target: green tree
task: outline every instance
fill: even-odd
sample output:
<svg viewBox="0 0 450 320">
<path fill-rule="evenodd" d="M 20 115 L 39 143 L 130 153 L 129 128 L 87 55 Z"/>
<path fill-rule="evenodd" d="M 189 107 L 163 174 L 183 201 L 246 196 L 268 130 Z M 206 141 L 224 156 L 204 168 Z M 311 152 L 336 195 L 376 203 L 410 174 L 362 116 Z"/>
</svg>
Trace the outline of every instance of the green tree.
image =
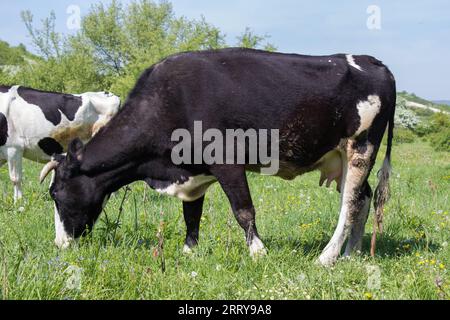
<svg viewBox="0 0 450 320">
<path fill-rule="evenodd" d="M 21 15 L 39 57 L 31 63 L 24 63 L 13 79 L 16 83 L 40 89 L 64 92 L 75 92 L 108 90 L 125 98 L 142 71 L 170 54 L 185 51 L 222 48 L 227 46 L 224 34 L 216 27 L 207 22 L 203 16 L 195 20 L 175 16 L 172 6 L 169 1 L 154 2 L 150 0 L 135 0 L 126 5 L 114 0 L 107 4 L 100 3 L 92 6 L 81 22 L 81 29 L 74 35 L 63 35 L 55 31 L 56 16 L 52 11 L 49 17 L 41 21 L 41 25 L 37 29 L 31 12 L 25 11 Z M 238 46 L 274 50 L 273 45 L 266 43 L 267 36 L 257 36 L 248 27 L 238 39 Z"/>
<path fill-rule="evenodd" d="M 17 46 L 19 47 L 10 47 L 8 43 L 0 40 L 0 65 L 3 66 L 14 66 L 21 65 L 25 62 L 24 57 L 26 50 L 24 46 L 22 45 Z"/>
<path fill-rule="evenodd" d="M 262 36 L 253 33 L 253 31 L 248 27 L 246 27 L 245 31 L 239 36 L 237 38 L 238 42 L 237 46 L 241 47 L 250 48 L 257 48 L 261 47 L 265 50 L 270 51 L 275 51 L 276 47 L 272 44 L 266 42 L 264 45 L 263 42 L 267 40 L 269 37 L 268 35 Z"/>
</svg>

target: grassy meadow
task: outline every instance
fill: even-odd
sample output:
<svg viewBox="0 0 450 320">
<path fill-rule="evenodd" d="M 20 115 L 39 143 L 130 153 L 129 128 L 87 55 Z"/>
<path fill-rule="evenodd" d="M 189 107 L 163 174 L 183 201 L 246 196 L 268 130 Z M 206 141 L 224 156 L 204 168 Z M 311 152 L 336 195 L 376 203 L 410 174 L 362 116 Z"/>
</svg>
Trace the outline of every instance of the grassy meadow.
<svg viewBox="0 0 450 320">
<path fill-rule="evenodd" d="M 47 185 L 40 185 L 37 180 L 41 165 L 25 161 L 24 201 L 14 206 L 12 199 L 12 186 L 9 181 L 6 165 L 0 169 L 0 299 L 450 299 L 450 205 L 449 201 L 450 161 L 448 153 L 434 151 L 427 143 L 416 143 L 394 145 L 391 184 L 392 197 L 386 208 L 384 234 L 378 237 L 376 258 L 369 257 L 369 250 L 373 213 L 369 217 L 361 255 L 341 260 L 332 268 L 324 268 L 314 262 L 331 236 L 338 221 L 339 195 L 333 187 L 329 189 L 318 187 L 319 173 L 311 173 L 290 181 L 249 174 L 249 181 L 256 210 L 259 232 L 269 252 L 268 256 L 253 261 L 249 256 L 242 231 L 233 217 L 228 201 L 218 185 L 213 185 L 207 193 L 200 232 L 200 246 L 190 255 L 181 254 L 185 233 L 181 200 L 158 195 L 142 183 L 133 184 L 123 204 L 123 212 L 119 210 L 125 190 L 119 191 L 109 202 L 91 235 L 65 250 L 59 250 L 54 245 L 53 203 L 48 194 Z M 375 187 L 375 173 L 380 167 L 384 151 L 383 147 L 371 178 L 371 186 Z M 164 252 L 158 251 L 158 228 L 164 243 Z"/>
</svg>

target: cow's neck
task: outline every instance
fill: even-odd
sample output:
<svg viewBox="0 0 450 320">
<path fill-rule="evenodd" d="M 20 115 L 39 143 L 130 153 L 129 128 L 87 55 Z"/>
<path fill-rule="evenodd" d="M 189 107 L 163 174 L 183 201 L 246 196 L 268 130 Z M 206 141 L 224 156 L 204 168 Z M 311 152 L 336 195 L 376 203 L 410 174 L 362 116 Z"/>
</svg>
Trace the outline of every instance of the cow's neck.
<svg viewBox="0 0 450 320">
<path fill-rule="evenodd" d="M 140 175 L 138 170 L 139 164 L 132 162 L 119 167 L 114 169 L 103 172 L 93 177 L 96 179 L 98 185 L 104 188 L 105 193 L 109 194 L 116 191 L 125 186 L 138 180 L 144 179 L 144 176 Z"/>
<path fill-rule="evenodd" d="M 119 168 L 131 162 L 143 162 L 147 156 L 148 150 L 151 150 L 151 138 L 152 134 L 149 129 L 143 130 L 141 125 L 147 120 L 140 116 L 140 112 L 136 110 L 133 112 L 121 112 L 116 116 L 103 128 L 85 145 L 81 170 L 87 173 L 93 174 L 105 172 Z"/>
<path fill-rule="evenodd" d="M 174 165 L 164 158 L 160 157 L 145 161 L 132 161 L 116 168 L 99 173 L 91 177 L 96 179 L 98 185 L 103 187 L 106 193 L 112 193 L 124 186 L 140 180 L 144 181 L 152 187 L 155 187 L 155 183 L 158 185 L 169 185 L 175 183 L 182 183 L 189 179 L 189 177 L 201 174 L 208 174 L 208 172 L 203 170 L 192 170 Z"/>
</svg>

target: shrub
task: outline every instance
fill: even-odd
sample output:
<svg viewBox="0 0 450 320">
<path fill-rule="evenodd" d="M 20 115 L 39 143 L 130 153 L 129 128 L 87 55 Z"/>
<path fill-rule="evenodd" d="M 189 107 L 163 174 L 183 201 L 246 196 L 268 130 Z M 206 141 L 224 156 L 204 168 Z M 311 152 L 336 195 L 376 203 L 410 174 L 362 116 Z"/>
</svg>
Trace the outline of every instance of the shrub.
<svg viewBox="0 0 450 320">
<path fill-rule="evenodd" d="M 429 125 L 421 123 L 414 128 L 413 131 L 417 136 L 422 137 L 433 133 L 434 131 L 434 129 Z"/>
<path fill-rule="evenodd" d="M 404 128 L 413 129 L 418 125 L 420 121 L 419 120 L 415 113 L 410 109 L 406 107 L 406 100 L 402 98 L 399 98 L 397 102 L 395 116 L 395 123 L 396 125 Z"/>
<path fill-rule="evenodd" d="M 401 128 L 396 128 L 394 129 L 394 133 L 393 142 L 396 144 L 407 143 L 411 143 L 415 141 L 416 137 L 412 131 L 408 129 L 403 128 L 399 127 Z"/>
<path fill-rule="evenodd" d="M 450 128 L 450 116 L 442 112 L 438 112 L 431 116 L 431 125 L 433 132 L 439 132 L 443 130 L 443 129 L 447 129 Z"/>
<path fill-rule="evenodd" d="M 436 151 L 443 151 L 450 152 L 450 127 L 448 127 L 439 132 L 434 133 L 430 138 L 430 143 Z"/>
</svg>

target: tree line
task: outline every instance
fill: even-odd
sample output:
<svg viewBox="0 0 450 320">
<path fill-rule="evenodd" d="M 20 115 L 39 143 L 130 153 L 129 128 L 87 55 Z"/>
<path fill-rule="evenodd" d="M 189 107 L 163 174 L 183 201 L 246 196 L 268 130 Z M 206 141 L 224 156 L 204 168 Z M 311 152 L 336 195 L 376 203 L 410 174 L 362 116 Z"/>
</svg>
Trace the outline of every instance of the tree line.
<svg viewBox="0 0 450 320">
<path fill-rule="evenodd" d="M 111 91 L 124 99 L 142 71 L 170 54 L 184 51 L 222 48 L 230 46 L 237 46 L 275 50 L 274 46 L 267 42 L 268 36 L 255 34 L 248 27 L 243 31 L 234 44 L 228 44 L 222 31 L 210 23 L 202 16 L 198 19 L 190 19 L 176 16 L 171 3 L 167 1 L 135 0 L 126 5 L 114 0 L 109 4 L 100 3 L 92 5 L 87 14 L 82 17 L 79 31 L 72 35 L 67 35 L 57 32 L 55 28 L 56 17 L 53 11 L 37 28 L 31 11 L 23 11 L 20 16 L 26 27 L 36 54 L 30 55 L 22 45 L 8 52 L 6 43 L 0 41 L 0 65 L 19 65 L 19 68 L 0 68 L 0 84 L 18 84 L 38 89 L 61 92 L 76 93 L 91 91 Z"/>
</svg>

